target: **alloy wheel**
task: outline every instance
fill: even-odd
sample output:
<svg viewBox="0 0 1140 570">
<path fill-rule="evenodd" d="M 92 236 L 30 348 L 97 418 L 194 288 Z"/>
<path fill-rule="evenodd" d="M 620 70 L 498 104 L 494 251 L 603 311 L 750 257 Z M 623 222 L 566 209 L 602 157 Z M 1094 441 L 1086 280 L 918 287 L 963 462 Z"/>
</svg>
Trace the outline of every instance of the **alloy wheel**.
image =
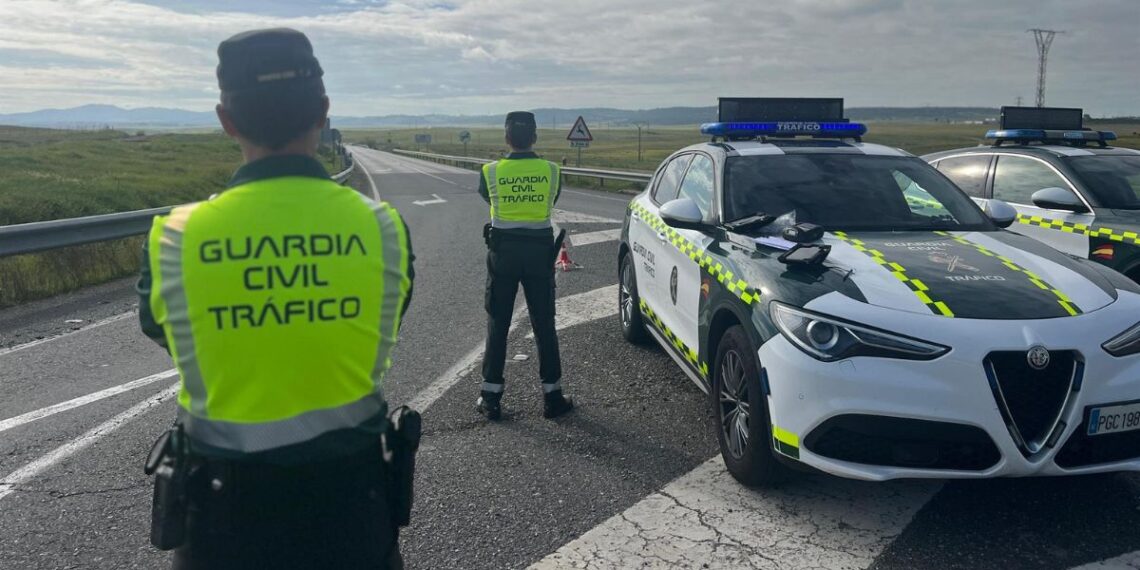
<svg viewBox="0 0 1140 570">
<path fill-rule="evenodd" d="M 742 359 L 736 351 L 727 351 L 719 368 L 720 382 L 719 399 L 721 415 L 721 427 L 725 442 L 731 455 L 738 459 L 744 456 L 749 444 L 749 429 L 750 409 L 748 388 Z"/>
</svg>

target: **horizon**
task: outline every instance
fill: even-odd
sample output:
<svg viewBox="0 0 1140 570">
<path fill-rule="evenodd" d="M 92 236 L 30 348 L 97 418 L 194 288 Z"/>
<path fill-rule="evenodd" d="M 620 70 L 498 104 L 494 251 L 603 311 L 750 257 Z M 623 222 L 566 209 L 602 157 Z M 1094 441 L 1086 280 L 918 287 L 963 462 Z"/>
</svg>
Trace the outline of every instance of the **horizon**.
<svg viewBox="0 0 1140 570">
<path fill-rule="evenodd" d="M 208 110 L 217 99 L 215 46 L 231 34 L 256 27 L 287 26 L 306 32 L 313 41 L 338 116 L 435 115 L 487 115 L 513 108 L 586 108 L 651 109 L 710 106 L 718 95 L 797 96 L 844 96 L 851 108 L 993 107 L 1032 102 L 1036 87 L 1036 49 L 1027 28 L 1052 27 L 1066 30 L 1050 51 L 1046 105 L 1081 107 L 1094 116 L 1137 116 L 1140 106 L 1132 94 L 1140 65 L 1131 55 L 1139 45 L 1133 27 L 1140 18 L 1140 2 L 1125 0 L 1075 3 L 1064 0 L 965 0 L 953 3 L 923 3 L 900 0 L 796 0 L 780 4 L 731 3 L 732 18 L 716 18 L 718 3 L 699 5 L 673 0 L 586 1 L 535 6 L 522 0 L 244 0 L 90 0 L 83 2 L 83 26 L 74 26 L 76 1 L 6 0 L 0 8 L 0 42 L 7 88 L 0 95 L 0 115 L 90 104 Z M 511 26 L 512 14 L 527 13 L 530 27 Z"/>
</svg>

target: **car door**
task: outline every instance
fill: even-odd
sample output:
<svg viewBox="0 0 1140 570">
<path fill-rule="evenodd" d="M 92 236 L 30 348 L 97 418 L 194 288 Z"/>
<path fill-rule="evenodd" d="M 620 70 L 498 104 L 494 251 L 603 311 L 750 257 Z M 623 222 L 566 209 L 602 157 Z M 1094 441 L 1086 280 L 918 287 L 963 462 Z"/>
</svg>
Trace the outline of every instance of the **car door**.
<svg viewBox="0 0 1140 570">
<path fill-rule="evenodd" d="M 659 208 L 663 204 L 676 198 L 685 171 L 692 157 L 690 153 L 671 158 L 660 170 L 651 190 L 635 199 L 630 222 L 629 239 L 635 262 L 635 272 L 639 296 L 656 312 L 664 309 L 657 290 L 660 270 L 670 245 L 658 222 L 660 218 Z"/>
<path fill-rule="evenodd" d="M 699 333 L 698 329 L 701 289 L 701 269 L 696 256 L 707 249 L 713 238 L 697 230 L 673 228 L 674 237 L 666 242 L 665 252 L 659 265 L 657 284 L 661 319 L 681 342 L 692 351 L 698 350 Z M 695 202 L 707 223 L 713 220 L 712 206 L 715 189 L 716 171 L 714 160 L 706 154 L 698 153 L 693 156 L 679 188 L 678 198 L 687 198 Z"/>
<path fill-rule="evenodd" d="M 1033 204 L 1031 196 L 1039 190 L 1052 187 L 1064 188 L 1079 196 L 1071 183 L 1055 168 L 1043 159 L 1023 155 L 1001 154 L 997 156 L 993 178 L 992 197 L 1012 204 L 1019 212 L 1019 221 L 1008 229 L 1044 242 L 1056 249 L 1071 255 L 1087 258 L 1089 254 L 1089 238 L 1082 232 L 1063 231 L 1064 224 L 1081 224 L 1091 227 L 1095 216 L 1091 213 L 1077 213 L 1072 211 L 1041 208 Z"/>
</svg>

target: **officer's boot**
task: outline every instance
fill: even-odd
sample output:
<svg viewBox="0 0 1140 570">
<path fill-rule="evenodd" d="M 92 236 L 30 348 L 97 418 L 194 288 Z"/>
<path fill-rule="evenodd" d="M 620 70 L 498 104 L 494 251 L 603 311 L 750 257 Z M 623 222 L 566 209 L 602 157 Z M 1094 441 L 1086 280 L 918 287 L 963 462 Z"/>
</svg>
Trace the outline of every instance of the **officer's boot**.
<svg viewBox="0 0 1140 570">
<path fill-rule="evenodd" d="M 544 394 L 544 418 L 551 419 L 556 418 L 572 410 L 574 406 L 571 398 L 564 395 L 560 389 L 556 391 Z"/>
<path fill-rule="evenodd" d="M 501 418 L 501 401 L 502 393 L 497 393 L 482 391 L 480 397 L 477 401 L 476 410 L 483 415 L 489 420 L 496 421 Z"/>
</svg>

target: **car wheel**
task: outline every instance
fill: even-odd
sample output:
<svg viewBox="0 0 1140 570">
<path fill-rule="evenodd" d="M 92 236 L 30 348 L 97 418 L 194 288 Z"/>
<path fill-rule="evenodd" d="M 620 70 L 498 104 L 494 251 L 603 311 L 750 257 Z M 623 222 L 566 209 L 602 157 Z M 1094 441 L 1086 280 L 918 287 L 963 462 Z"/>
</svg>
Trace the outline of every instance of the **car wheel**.
<svg viewBox="0 0 1140 570">
<path fill-rule="evenodd" d="M 635 271 L 631 254 L 626 253 L 621 260 L 619 272 L 619 314 L 624 338 L 631 343 L 640 344 L 647 342 L 649 338 L 640 310 L 640 300 L 637 292 Z"/>
<path fill-rule="evenodd" d="M 776 460 L 772 446 L 771 426 L 766 399 L 761 389 L 759 364 L 743 328 L 737 324 L 726 331 L 719 342 L 710 393 L 717 422 L 717 435 L 722 456 L 731 475 L 744 485 L 755 487 L 769 486 L 786 479 L 787 469 Z"/>
</svg>

